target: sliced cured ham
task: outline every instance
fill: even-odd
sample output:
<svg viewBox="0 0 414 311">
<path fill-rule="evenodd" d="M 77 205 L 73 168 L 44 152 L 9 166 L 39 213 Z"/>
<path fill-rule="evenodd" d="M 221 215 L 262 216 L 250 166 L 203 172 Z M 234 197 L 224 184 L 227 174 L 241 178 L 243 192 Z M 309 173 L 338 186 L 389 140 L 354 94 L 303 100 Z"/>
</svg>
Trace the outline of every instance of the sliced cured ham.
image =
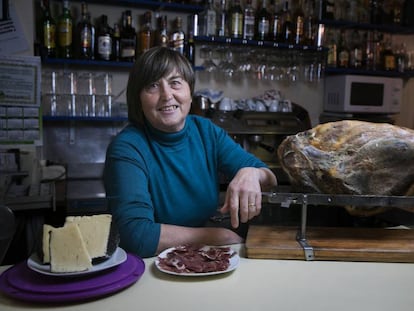
<svg viewBox="0 0 414 311">
<path fill-rule="evenodd" d="M 175 248 L 171 251 L 167 253 L 166 257 L 158 257 L 160 267 L 165 270 L 177 273 L 204 273 L 221 271 L 225 271 L 230 265 L 230 258 L 235 254 L 230 247 L 208 247 L 187 245 L 183 245 Z"/>
</svg>

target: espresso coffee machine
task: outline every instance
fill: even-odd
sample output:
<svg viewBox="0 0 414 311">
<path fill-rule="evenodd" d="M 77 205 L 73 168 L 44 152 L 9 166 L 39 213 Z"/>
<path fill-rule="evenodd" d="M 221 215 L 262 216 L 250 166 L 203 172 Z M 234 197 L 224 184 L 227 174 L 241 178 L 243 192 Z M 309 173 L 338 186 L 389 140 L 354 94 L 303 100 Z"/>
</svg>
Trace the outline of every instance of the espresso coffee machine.
<svg viewBox="0 0 414 311">
<path fill-rule="evenodd" d="M 308 112 L 299 105 L 292 103 L 292 108 L 290 112 L 263 112 L 236 110 L 237 111 L 221 111 L 219 110 L 207 112 L 207 116 L 211 117 L 213 122 L 227 131 L 232 138 L 242 146 L 246 150 L 256 156 L 268 165 L 275 173 L 278 177 L 279 184 L 288 184 L 288 179 L 278 163 L 277 153 L 277 149 L 279 145 L 286 137 L 311 128 L 311 124 Z"/>
</svg>

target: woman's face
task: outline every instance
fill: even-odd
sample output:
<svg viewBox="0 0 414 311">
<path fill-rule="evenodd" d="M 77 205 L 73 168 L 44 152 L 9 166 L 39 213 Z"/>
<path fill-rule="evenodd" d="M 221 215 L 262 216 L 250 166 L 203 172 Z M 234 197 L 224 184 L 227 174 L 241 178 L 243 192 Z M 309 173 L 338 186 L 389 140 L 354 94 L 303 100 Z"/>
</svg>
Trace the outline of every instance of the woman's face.
<svg viewBox="0 0 414 311">
<path fill-rule="evenodd" d="M 192 99 L 190 88 L 188 84 L 177 71 L 172 71 L 172 72 L 144 88 L 140 94 L 143 112 L 146 118 L 154 128 L 166 132 L 176 132 L 182 130 L 185 124 L 185 119 L 190 110 Z"/>
</svg>

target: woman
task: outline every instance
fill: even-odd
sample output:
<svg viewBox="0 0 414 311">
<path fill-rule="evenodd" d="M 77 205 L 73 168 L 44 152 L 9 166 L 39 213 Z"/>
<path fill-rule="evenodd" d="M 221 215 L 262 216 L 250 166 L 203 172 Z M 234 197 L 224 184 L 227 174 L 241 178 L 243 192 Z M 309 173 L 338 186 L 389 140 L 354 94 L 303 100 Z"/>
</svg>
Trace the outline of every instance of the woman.
<svg viewBox="0 0 414 311">
<path fill-rule="evenodd" d="M 259 214 L 261 207 L 261 190 L 276 185 L 276 178 L 265 164 L 244 150 L 228 136 L 224 130 L 215 125 L 208 119 L 189 114 L 195 82 L 194 73 L 190 64 L 184 56 L 167 48 L 155 47 L 144 53 L 135 63 L 130 74 L 127 87 L 127 98 L 129 125 L 118 134 L 108 147 L 106 158 L 104 177 L 106 192 L 113 218 L 119 228 L 122 247 L 142 257 L 152 256 L 169 247 L 185 244 L 223 245 L 242 242 L 243 238 L 230 229 L 205 227 L 206 221 L 217 212 L 219 201 L 219 177 L 222 172 L 231 179 L 226 193 L 225 202 L 219 211 L 230 214 L 232 227 L 236 228 Z"/>
</svg>

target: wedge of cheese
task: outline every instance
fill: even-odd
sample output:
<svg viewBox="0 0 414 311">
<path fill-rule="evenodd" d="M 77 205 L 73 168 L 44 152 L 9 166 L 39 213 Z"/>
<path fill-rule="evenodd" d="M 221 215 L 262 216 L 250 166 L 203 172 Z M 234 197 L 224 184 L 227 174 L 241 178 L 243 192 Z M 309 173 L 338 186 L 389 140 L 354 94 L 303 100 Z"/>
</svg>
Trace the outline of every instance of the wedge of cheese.
<svg viewBox="0 0 414 311">
<path fill-rule="evenodd" d="M 112 216 L 109 214 L 98 214 L 100 215 L 86 216 L 67 216 L 65 222 L 65 226 L 72 223 L 77 225 L 79 228 L 87 249 L 89 254 L 92 259 L 102 257 L 107 255 L 108 251 L 108 244 L 112 219 Z"/>
<path fill-rule="evenodd" d="M 92 260 L 89 254 L 81 234 L 81 232 L 77 224 L 71 223 L 59 228 L 52 228 L 49 232 L 50 260 L 51 272 L 62 273 L 83 271 L 92 268 Z"/>
</svg>

